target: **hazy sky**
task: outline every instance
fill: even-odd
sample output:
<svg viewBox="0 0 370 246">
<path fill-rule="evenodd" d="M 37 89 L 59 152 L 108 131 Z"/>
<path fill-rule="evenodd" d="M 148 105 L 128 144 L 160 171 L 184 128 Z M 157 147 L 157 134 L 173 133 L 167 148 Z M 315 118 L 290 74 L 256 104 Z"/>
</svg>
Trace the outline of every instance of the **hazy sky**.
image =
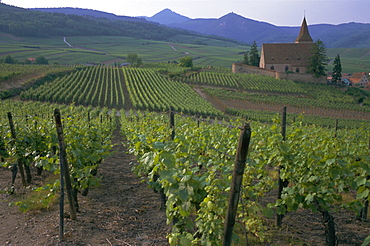
<svg viewBox="0 0 370 246">
<path fill-rule="evenodd" d="M 152 16 L 163 9 L 168 8 L 177 13 L 192 18 L 218 18 L 228 13 L 233 12 L 251 19 L 262 21 L 281 26 L 299 26 L 305 13 L 309 25 L 323 23 L 336 24 L 352 22 L 370 23 L 370 0 L 106 0 L 102 1 L 80 0 L 3 0 L 2 2 L 7 4 L 25 8 L 46 7 L 71 7 L 92 9 L 117 14 L 115 15 L 138 16 Z"/>
</svg>

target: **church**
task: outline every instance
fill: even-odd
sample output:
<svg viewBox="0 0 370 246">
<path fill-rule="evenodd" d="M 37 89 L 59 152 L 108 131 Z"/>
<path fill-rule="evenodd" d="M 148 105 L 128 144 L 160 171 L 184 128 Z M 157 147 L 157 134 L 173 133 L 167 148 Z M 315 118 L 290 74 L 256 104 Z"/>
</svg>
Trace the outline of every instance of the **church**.
<svg viewBox="0 0 370 246">
<path fill-rule="evenodd" d="M 306 71 L 311 53 L 312 46 L 313 44 L 313 40 L 310 35 L 305 17 L 304 17 L 299 34 L 294 43 L 276 43 L 262 44 L 261 55 L 259 67 L 264 69 L 273 70 L 277 72 L 283 72 L 306 73 Z"/>
</svg>

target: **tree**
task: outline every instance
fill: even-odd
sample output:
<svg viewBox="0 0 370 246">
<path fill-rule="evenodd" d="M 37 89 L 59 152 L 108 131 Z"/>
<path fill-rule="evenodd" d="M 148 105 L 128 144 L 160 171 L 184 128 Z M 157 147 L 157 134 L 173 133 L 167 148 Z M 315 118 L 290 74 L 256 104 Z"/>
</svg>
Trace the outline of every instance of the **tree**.
<svg viewBox="0 0 370 246">
<path fill-rule="evenodd" d="M 132 65 L 133 66 L 137 67 L 143 64 L 142 61 L 142 59 L 135 53 L 131 53 L 127 55 L 127 57 L 126 61 Z"/>
<path fill-rule="evenodd" d="M 23 64 L 32 64 L 31 60 L 27 59 L 26 58 L 23 62 Z"/>
<path fill-rule="evenodd" d="M 311 73 L 312 74 L 316 77 L 318 77 L 326 75 L 325 70 L 326 72 L 326 70 L 325 66 L 327 62 L 326 49 L 325 45 L 322 41 L 318 39 L 313 45 L 311 51 L 311 55 L 309 59 L 309 63 L 307 69 L 307 73 Z"/>
<path fill-rule="evenodd" d="M 339 54 L 338 53 L 334 60 L 333 64 L 334 64 L 332 75 L 332 81 L 333 83 L 337 83 L 337 82 L 341 81 L 342 74 L 342 70 L 340 58 Z"/>
<path fill-rule="evenodd" d="M 179 66 L 186 67 L 193 67 L 193 61 L 191 57 L 189 56 L 185 56 L 187 57 L 183 57 L 179 58 Z"/>
<path fill-rule="evenodd" d="M 259 67 L 260 57 L 259 55 L 257 45 L 255 40 L 252 45 L 250 50 L 249 63 L 252 67 L 253 66 Z"/>
<path fill-rule="evenodd" d="M 249 65 L 249 52 L 245 52 L 247 53 L 244 53 L 244 55 L 242 63 L 248 65 Z"/>
<path fill-rule="evenodd" d="M 10 64 L 14 64 L 17 63 L 16 60 L 9 55 L 5 57 L 7 58 L 4 59 L 4 63 Z"/>
<path fill-rule="evenodd" d="M 40 57 L 36 57 L 35 62 L 35 64 L 45 64 L 45 65 L 49 64 L 48 60 L 44 57 L 42 56 L 38 56 Z"/>
</svg>

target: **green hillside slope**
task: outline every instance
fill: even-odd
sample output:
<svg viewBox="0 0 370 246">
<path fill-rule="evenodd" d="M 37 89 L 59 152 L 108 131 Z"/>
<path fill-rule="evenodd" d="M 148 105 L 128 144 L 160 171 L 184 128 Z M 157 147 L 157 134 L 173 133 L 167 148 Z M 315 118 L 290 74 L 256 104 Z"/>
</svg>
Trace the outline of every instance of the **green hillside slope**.
<svg viewBox="0 0 370 246">
<path fill-rule="evenodd" d="M 240 45 L 230 42 L 204 37 L 198 37 L 187 35 L 177 35 L 170 38 L 168 42 L 162 41 L 157 41 L 118 36 L 80 36 L 66 37 L 66 41 L 73 47 L 68 46 L 64 41 L 62 37 L 41 38 L 17 37 L 4 33 L 0 33 L 0 61 L 9 55 L 19 61 L 23 61 L 28 58 L 43 56 L 49 60 L 49 64 L 84 64 L 88 63 L 101 64 L 119 64 L 125 62 L 127 54 L 132 53 L 138 54 L 142 59 L 144 63 L 177 61 L 181 57 L 189 55 L 194 59 L 194 64 L 202 66 L 220 66 L 230 68 L 232 63 L 236 62 L 242 59 L 242 53 L 250 49 L 249 47 Z M 196 41 L 201 42 L 208 45 L 190 44 Z"/>
<path fill-rule="evenodd" d="M 151 23 L 144 23 L 125 21 L 114 21 L 103 18 L 90 18 L 74 15 L 67 15 L 56 13 L 53 14 L 13 7 L 4 4 L 0 4 L 0 31 L 8 33 L 16 36 L 39 37 L 62 36 L 87 35 L 117 35 L 158 40 L 163 40 L 179 33 L 188 33 L 186 32 L 173 29 Z"/>
</svg>

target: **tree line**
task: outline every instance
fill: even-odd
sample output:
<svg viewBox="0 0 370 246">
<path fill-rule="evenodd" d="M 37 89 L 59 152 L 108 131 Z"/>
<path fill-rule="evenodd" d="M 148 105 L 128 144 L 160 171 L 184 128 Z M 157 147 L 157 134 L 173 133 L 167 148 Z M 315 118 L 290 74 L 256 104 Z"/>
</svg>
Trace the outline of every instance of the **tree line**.
<svg viewBox="0 0 370 246">
<path fill-rule="evenodd" d="M 13 64 L 33 64 L 44 65 L 48 65 L 49 63 L 49 61 L 43 56 L 39 56 L 34 59 L 26 59 L 22 61 L 19 61 L 9 55 L 2 59 L 1 58 L 0 63 Z"/>
</svg>

